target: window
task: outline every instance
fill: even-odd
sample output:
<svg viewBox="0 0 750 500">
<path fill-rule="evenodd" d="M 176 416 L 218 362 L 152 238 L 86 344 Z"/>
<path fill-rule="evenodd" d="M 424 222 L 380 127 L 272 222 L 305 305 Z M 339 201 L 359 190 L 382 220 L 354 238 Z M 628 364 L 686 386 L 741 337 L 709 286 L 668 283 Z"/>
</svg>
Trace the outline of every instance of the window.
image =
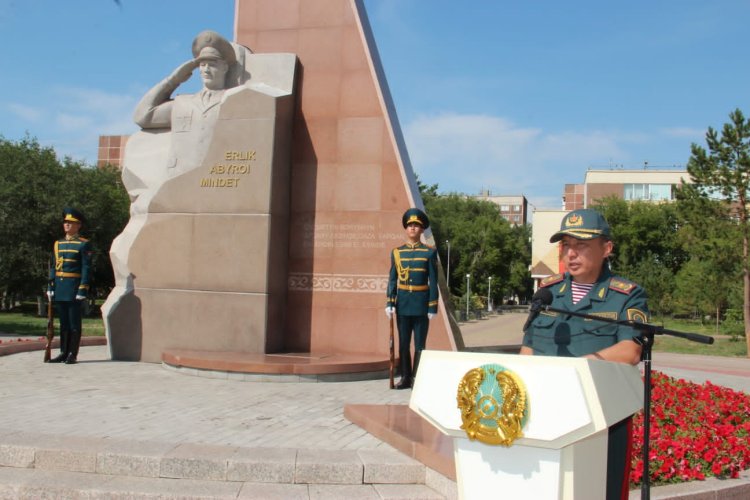
<svg viewBox="0 0 750 500">
<path fill-rule="evenodd" d="M 509 205 L 501 205 L 500 208 L 500 210 L 504 212 L 508 212 L 510 209 Z"/>
<path fill-rule="evenodd" d="M 648 200 L 653 201 L 672 200 L 672 185 L 668 184 L 624 184 L 624 200 Z"/>
</svg>

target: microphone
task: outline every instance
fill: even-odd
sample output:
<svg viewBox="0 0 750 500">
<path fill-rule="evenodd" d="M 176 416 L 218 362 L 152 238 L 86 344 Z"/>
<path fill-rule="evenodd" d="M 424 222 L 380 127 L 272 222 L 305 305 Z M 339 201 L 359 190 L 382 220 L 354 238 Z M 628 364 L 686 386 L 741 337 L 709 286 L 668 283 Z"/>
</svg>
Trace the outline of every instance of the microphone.
<svg viewBox="0 0 750 500">
<path fill-rule="evenodd" d="M 523 332 L 527 331 L 531 324 L 543 308 L 551 304 L 553 300 L 553 296 L 551 292 L 548 288 L 541 288 L 533 295 L 529 315 L 523 328 Z"/>
</svg>

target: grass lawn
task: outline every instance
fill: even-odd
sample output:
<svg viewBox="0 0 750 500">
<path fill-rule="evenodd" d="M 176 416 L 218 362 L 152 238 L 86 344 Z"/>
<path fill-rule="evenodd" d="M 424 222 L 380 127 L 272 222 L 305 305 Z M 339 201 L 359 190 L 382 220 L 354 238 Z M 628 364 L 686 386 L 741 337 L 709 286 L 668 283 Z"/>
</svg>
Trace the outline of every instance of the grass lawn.
<svg viewBox="0 0 750 500">
<path fill-rule="evenodd" d="M 46 317 L 38 317 L 35 312 L 0 312 L 0 333 L 38 337 L 46 335 L 47 321 Z M 92 317 L 94 318 L 85 317 L 83 320 L 83 336 L 104 336 L 104 326 L 102 318 Z M 56 334 L 59 334 L 59 324 L 57 318 L 55 320 L 55 328 Z"/>
<path fill-rule="evenodd" d="M 720 335 L 715 336 L 715 325 L 698 321 L 666 318 L 653 318 L 653 322 L 669 329 L 689 333 L 695 333 L 715 337 L 714 344 L 708 345 L 691 341 L 684 339 L 667 335 L 656 335 L 653 351 L 658 352 L 669 352 L 687 354 L 740 357 L 747 357 L 747 345 L 744 336 L 733 341 L 729 335 L 723 335 L 720 327 Z"/>
</svg>

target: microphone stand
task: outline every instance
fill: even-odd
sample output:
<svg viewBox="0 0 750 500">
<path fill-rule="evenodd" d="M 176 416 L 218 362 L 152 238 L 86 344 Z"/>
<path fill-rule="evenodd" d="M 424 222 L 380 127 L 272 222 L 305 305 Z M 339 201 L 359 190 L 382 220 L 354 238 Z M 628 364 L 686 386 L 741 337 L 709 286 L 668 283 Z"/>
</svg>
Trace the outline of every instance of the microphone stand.
<svg viewBox="0 0 750 500">
<path fill-rule="evenodd" d="M 642 346 L 642 353 L 641 358 L 644 363 L 644 425 L 642 454 L 643 466 L 643 475 L 641 485 L 641 500 L 650 500 L 650 460 L 649 456 L 650 434 L 651 396 L 651 370 L 652 350 L 655 335 L 668 335 L 710 345 L 714 343 L 713 337 L 692 333 L 681 332 L 667 329 L 657 325 L 629 320 L 618 320 L 546 306 L 542 306 L 541 310 L 579 317 L 586 319 L 625 326 L 633 328 L 641 334 L 633 340 Z"/>
</svg>

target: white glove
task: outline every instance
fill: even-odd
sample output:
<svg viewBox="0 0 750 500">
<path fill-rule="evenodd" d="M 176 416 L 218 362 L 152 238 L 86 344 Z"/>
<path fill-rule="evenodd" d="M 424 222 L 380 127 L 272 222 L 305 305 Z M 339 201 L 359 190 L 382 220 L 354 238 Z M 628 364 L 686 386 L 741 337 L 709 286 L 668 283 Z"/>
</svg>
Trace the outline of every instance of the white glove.
<svg viewBox="0 0 750 500">
<path fill-rule="evenodd" d="M 53 300 L 52 299 L 54 296 L 54 291 L 47 291 L 46 294 L 49 300 Z"/>
<path fill-rule="evenodd" d="M 436 315 L 435 313 L 428 313 L 427 316 L 428 316 L 428 320 L 432 320 Z"/>
<path fill-rule="evenodd" d="M 77 301 L 81 301 L 85 300 L 85 296 L 81 295 L 76 295 L 76 297 L 75 297 Z"/>
<path fill-rule="evenodd" d="M 385 309 L 385 313 L 388 319 L 391 319 L 395 311 L 395 308 L 390 306 L 387 306 Z"/>
</svg>

